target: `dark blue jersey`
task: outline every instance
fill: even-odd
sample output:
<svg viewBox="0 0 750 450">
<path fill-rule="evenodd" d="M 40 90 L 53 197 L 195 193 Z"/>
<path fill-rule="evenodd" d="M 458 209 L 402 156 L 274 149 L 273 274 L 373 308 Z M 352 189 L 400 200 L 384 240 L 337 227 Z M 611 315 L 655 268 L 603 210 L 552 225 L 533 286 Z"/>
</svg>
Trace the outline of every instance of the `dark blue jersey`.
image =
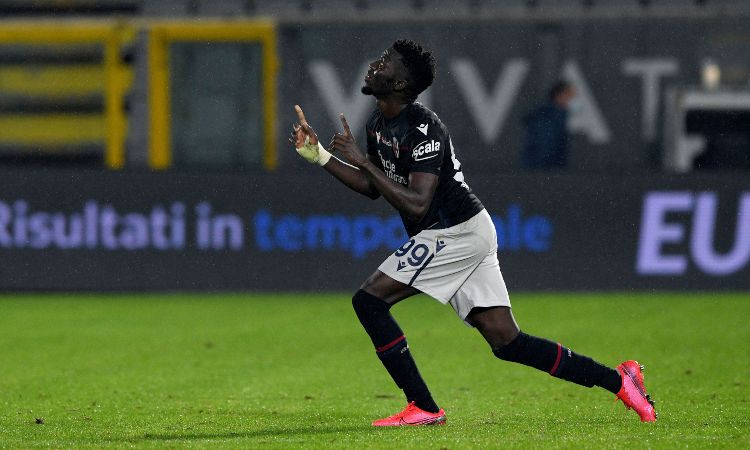
<svg viewBox="0 0 750 450">
<path fill-rule="evenodd" d="M 406 106 L 397 116 L 387 121 L 377 108 L 366 124 L 367 138 L 367 152 L 376 162 L 380 161 L 380 167 L 391 180 L 407 186 L 410 172 L 425 172 L 437 175 L 439 179 L 437 187 L 427 213 L 420 221 L 413 221 L 403 214 L 400 214 L 408 235 L 412 236 L 425 229 L 437 229 L 450 227 L 471 218 L 484 208 L 482 204 L 467 185 L 447 129 L 435 113 L 428 109 L 420 103 L 416 102 Z"/>
</svg>

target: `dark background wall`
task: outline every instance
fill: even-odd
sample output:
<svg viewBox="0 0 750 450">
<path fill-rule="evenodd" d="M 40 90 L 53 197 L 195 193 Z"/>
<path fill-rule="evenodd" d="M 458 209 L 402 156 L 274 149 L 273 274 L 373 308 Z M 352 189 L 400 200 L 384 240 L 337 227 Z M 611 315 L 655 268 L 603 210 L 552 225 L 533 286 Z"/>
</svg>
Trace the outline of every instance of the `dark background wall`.
<svg viewBox="0 0 750 450">
<path fill-rule="evenodd" d="M 339 128 L 337 113 L 344 112 L 361 139 L 366 118 L 373 108 L 372 99 L 359 94 L 366 63 L 377 58 L 396 38 L 407 37 L 421 41 L 433 51 L 439 64 L 435 84 L 422 96 L 448 126 L 463 163 L 475 171 L 506 172 L 519 168 L 523 116 L 542 101 L 551 83 L 562 76 L 578 85 L 582 105 L 570 124 L 574 132 L 571 155 L 571 170 L 616 173 L 636 173 L 659 168 L 662 148 L 663 99 L 670 88 L 700 84 L 701 65 L 709 59 L 721 65 L 723 85 L 747 85 L 749 61 L 746 46 L 750 33 L 746 18 L 686 17 L 631 17 L 617 15 L 580 19 L 527 17 L 511 19 L 437 20 L 287 23 L 280 24 L 279 129 L 286 130 L 294 119 L 292 105 L 301 104 L 320 134 L 327 137 Z M 285 152 L 286 142 L 282 132 L 278 139 L 281 164 L 287 167 L 302 167 L 293 153 Z"/>
<path fill-rule="evenodd" d="M 316 167 L 307 173 L 293 176 L 285 174 L 110 173 L 74 170 L 37 171 L 29 170 L 0 171 L 4 186 L 0 199 L 0 290 L 191 290 L 352 290 L 406 239 L 398 219 L 384 200 L 372 201 L 351 192 Z M 469 172 L 466 179 L 494 217 L 499 236 L 501 267 L 510 289 L 530 290 L 561 289 L 606 289 L 629 290 L 666 289 L 750 289 L 750 186 L 746 176 L 683 176 L 473 175 Z"/>
</svg>

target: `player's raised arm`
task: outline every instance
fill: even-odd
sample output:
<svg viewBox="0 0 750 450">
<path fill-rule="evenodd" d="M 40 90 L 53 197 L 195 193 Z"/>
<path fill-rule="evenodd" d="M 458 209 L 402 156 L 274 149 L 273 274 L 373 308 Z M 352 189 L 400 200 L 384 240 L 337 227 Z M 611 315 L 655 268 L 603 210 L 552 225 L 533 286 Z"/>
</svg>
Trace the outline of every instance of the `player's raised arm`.
<svg viewBox="0 0 750 450">
<path fill-rule="evenodd" d="M 308 122 L 303 111 L 298 104 L 294 108 L 299 122 L 293 125 L 292 136 L 289 140 L 293 143 L 298 154 L 310 163 L 319 165 L 323 167 L 345 185 L 355 191 L 374 199 L 380 195 L 367 178 L 355 167 L 342 161 L 335 157 L 321 145 L 316 134 Z"/>
<path fill-rule="evenodd" d="M 416 220 L 421 220 L 428 210 L 438 183 L 438 176 L 432 173 L 412 172 L 409 176 L 409 184 L 405 186 L 395 182 L 386 176 L 384 172 L 365 156 L 357 146 L 343 113 L 340 117 L 344 128 L 344 133 L 335 133 L 330 148 L 337 151 L 362 172 L 373 187 L 393 206 L 402 213 Z"/>
</svg>

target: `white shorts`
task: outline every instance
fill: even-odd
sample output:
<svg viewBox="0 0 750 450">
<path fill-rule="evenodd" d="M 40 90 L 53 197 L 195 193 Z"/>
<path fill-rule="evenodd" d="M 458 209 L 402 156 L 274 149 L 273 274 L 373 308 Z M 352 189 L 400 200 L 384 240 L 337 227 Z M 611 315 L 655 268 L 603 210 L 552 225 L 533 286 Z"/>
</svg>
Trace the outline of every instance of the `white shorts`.
<svg viewBox="0 0 750 450">
<path fill-rule="evenodd" d="M 414 287 L 443 303 L 450 303 L 460 318 L 464 321 L 473 307 L 510 306 L 509 295 L 499 267 L 497 256 L 497 237 L 495 229 L 487 210 L 481 212 L 464 222 L 449 228 L 436 230 L 424 230 L 410 239 L 383 262 L 378 269 L 391 278 Z"/>
</svg>

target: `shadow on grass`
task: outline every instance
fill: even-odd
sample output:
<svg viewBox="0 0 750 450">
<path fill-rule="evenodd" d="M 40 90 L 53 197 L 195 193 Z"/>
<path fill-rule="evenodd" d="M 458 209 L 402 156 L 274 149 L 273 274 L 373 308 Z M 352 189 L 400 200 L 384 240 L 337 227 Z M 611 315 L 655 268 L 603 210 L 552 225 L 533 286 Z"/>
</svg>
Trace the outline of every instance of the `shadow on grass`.
<svg viewBox="0 0 750 450">
<path fill-rule="evenodd" d="M 308 426 L 310 427 L 286 428 L 281 428 L 258 430 L 252 430 L 237 432 L 213 433 L 147 433 L 141 436 L 135 436 L 107 439 L 113 441 L 135 443 L 149 441 L 174 441 L 193 440 L 198 441 L 202 440 L 223 439 L 237 439 L 273 437 L 285 437 L 307 435 L 316 435 L 356 431 L 362 431 L 369 430 L 371 427 L 359 426 L 322 427 Z"/>
</svg>

